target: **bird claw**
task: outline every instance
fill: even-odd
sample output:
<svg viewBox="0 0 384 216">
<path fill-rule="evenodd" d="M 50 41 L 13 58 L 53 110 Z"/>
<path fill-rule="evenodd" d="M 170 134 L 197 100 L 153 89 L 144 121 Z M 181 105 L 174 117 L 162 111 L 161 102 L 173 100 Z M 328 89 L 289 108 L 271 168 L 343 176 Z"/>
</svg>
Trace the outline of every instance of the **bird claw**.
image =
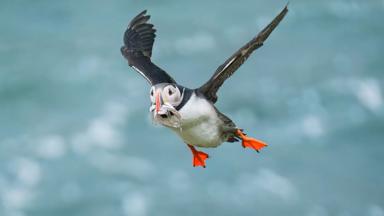
<svg viewBox="0 0 384 216">
<path fill-rule="evenodd" d="M 251 148 L 257 151 L 258 152 L 263 148 L 267 146 L 267 144 L 262 141 L 256 139 L 251 137 L 247 137 L 241 130 L 237 130 L 236 133 L 237 136 L 242 139 L 242 144 L 243 148 L 247 148 L 245 147 Z"/>
<path fill-rule="evenodd" d="M 203 152 L 199 151 L 197 151 L 193 156 L 193 165 L 194 167 L 199 166 L 203 166 L 201 167 L 206 168 L 205 160 L 209 158 L 209 155 Z"/>
<path fill-rule="evenodd" d="M 192 161 L 193 167 L 199 166 L 203 166 L 201 167 L 206 168 L 205 160 L 209 158 L 209 155 L 201 151 L 197 151 L 193 146 L 188 144 L 188 146 L 191 150 L 193 155 L 193 159 Z"/>
</svg>

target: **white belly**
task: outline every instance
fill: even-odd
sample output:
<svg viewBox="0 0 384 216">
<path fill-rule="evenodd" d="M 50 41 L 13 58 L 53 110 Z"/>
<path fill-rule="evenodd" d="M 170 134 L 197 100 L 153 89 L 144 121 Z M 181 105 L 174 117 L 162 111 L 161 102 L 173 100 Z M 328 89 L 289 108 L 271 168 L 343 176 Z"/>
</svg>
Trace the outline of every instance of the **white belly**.
<svg viewBox="0 0 384 216">
<path fill-rule="evenodd" d="M 222 135 L 221 126 L 223 123 L 217 114 L 212 104 L 205 100 L 200 98 L 193 94 L 187 104 L 179 111 L 181 116 L 181 127 L 175 130 L 185 143 L 196 146 L 201 147 L 216 147 L 221 144 L 224 140 Z"/>
</svg>

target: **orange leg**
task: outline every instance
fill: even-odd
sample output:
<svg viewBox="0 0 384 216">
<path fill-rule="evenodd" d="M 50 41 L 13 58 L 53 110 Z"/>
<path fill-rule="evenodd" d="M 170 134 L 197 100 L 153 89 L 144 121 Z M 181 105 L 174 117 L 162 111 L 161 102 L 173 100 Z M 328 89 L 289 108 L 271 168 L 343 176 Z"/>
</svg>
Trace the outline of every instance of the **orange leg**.
<svg viewBox="0 0 384 216">
<path fill-rule="evenodd" d="M 245 149 L 247 147 L 252 148 L 258 152 L 264 147 L 268 145 L 267 144 L 261 141 L 254 138 L 248 137 L 240 130 L 238 129 L 236 132 L 236 136 L 238 136 L 241 140 L 242 138 L 242 145 Z"/>
<path fill-rule="evenodd" d="M 209 156 L 209 155 L 201 151 L 197 151 L 194 147 L 194 146 L 188 144 L 186 145 L 190 148 L 193 155 L 193 166 L 201 166 L 205 168 L 206 167 L 205 162 L 205 161 Z"/>
</svg>

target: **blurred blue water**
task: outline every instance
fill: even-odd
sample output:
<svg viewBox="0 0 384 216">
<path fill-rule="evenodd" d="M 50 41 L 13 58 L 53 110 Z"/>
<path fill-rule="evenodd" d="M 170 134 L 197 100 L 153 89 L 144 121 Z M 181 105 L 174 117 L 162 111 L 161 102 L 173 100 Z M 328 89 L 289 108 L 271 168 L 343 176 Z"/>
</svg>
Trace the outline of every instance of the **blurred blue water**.
<svg viewBox="0 0 384 216">
<path fill-rule="evenodd" d="M 0 8 L 0 216 L 121 215 L 135 216 L 156 215 L 357 215 L 384 216 L 384 177 L 382 169 L 384 148 L 383 54 L 384 50 L 384 2 L 377 0 L 362 1 L 354 0 L 315 1 L 291 0 L 289 6 L 290 12 L 263 47 L 256 52 L 220 90 L 218 107 L 249 133 L 268 142 L 270 146 L 260 154 L 241 148 L 239 144 L 224 144 L 220 148 L 206 150 L 211 155 L 206 169 L 192 168 L 190 153 L 181 140 L 165 128 L 153 126 L 148 116 L 148 86 L 144 79 L 129 68 L 119 52 L 123 33 L 130 19 L 143 9 L 148 9 L 158 32 L 152 59 L 186 86 L 196 87 L 203 83 L 223 61 L 260 30 L 282 9 L 286 2 L 278 0 L 204 1 L 139 1 L 135 0 L 91 1 L 87 0 L 51 1 L 1 0 Z"/>
</svg>

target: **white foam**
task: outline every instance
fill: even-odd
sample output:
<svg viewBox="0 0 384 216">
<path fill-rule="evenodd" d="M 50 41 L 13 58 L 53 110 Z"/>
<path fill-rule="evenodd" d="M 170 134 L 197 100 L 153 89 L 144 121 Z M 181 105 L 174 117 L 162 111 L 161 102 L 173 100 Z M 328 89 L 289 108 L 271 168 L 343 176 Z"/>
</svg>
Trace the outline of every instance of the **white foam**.
<svg viewBox="0 0 384 216">
<path fill-rule="evenodd" d="M 371 205 L 368 210 L 368 214 L 366 215 L 371 216 L 384 216 L 384 212 L 383 208 L 377 205 Z"/>
<path fill-rule="evenodd" d="M 255 174 L 244 174 L 239 177 L 239 191 L 244 195 L 254 196 L 256 194 L 260 193 L 260 189 L 261 190 L 268 194 L 287 202 L 291 202 L 297 200 L 298 196 L 297 190 L 293 183 L 287 178 L 283 176 L 278 174 L 270 169 L 261 169 Z M 243 183 L 246 182 L 246 184 Z"/>
<path fill-rule="evenodd" d="M 138 192 L 127 195 L 123 198 L 122 202 L 122 206 L 124 214 L 128 216 L 146 216 L 148 211 L 148 202 L 146 198 L 143 193 Z"/>
<path fill-rule="evenodd" d="M 41 170 L 40 165 L 36 162 L 30 159 L 24 158 L 18 158 L 11 164 L 12 168 L 16 173 L 16 175 L 18 179 L 23 185 L 28 186 L 34 186 L 40 182 L 41 178 Z"/>
<path fill-rule="evenodd" d="M 129 156 L 125 156 L 104 152 L 96 153 L 95 151 L 90 158 L 90 163 L 99 169 L 101 169 L 103 172 L 118 175 L 124 175 L 133 176 L 137 178 L 146 179 L 155 172 L 155 166 L 148 160 L 144 158 L 138 157 Z"/>
<path fill-rule="evenodd" d="M 381 91 L 379 84 L 376 80 L 372 79 L 362 81 L 358 82 L 356 94 L 357 97 L 363 106 L 364 106 L 368 109 L 374 112 L 376 112 L 383 108 L 383 99 Z"/>
<path fill-rule="evenodd" d="M 307 136 L 315 138 L 322 136 L 324 133 L 324 127 L 321 119 L 320 118 L 320 117 L 313 115 L 307 115 L 309 116 L 305 116 L 302 121 L 302 129 Z"/>
<path fill-rule="evenodd" d="M 30 200 L 31 199 L 31 195 L 30 191 L 26 189 L 21 187 L 16 187 L 18 188 L 11 188 L 6 190 L 2 192 L 1 196 L 2 198 L 2 202 L 5 208 L 10 210 L 21 209 L 25 207 Z"/>
<path fill-rule="evenodd" d="M 36 149 L 38 155 L 44 158 L 51 159 L 59 158 L 63 156 L 66 152 L 66 147 L 64 139 L 59 135 L 48 135 L 44 137 L 43 137 L 38 141 L 38 145 Z"/>
<path fill-rule="evenodd" d="M 102 119 L 97 119 L 92 121 L 87 131 L 87 135 L 88 141 L 94 142 L 96 144 L 102 147 L 109 148 L 113 148 L 117 147 L 119 140 L 118 134 L 111 123 Z"/>
<path fill-rule="evenodd" d="M 128 113 L 128 109 L 122 104 L 115 102 L 111 102 L 106 105 L 105 111 L 99 116 L 91 120 L 87 128 L 74 136 L 72 139 L 72 145 L 74 150 L 79 153 L 83 153 L 88 151 L 93 148 L 97 147 L 107 149 L 117 149 L 121 146 L 122 138 L 119 132 L 119 128 L 125 120 Z"/>
<path fill-rule="evenodd" d="M 26 215 L 23 211 L 19 210 L 8 210 L 10 211 L 6 211 L 5 215 L 8 216 L 24 216 Z"/>
</svg>

